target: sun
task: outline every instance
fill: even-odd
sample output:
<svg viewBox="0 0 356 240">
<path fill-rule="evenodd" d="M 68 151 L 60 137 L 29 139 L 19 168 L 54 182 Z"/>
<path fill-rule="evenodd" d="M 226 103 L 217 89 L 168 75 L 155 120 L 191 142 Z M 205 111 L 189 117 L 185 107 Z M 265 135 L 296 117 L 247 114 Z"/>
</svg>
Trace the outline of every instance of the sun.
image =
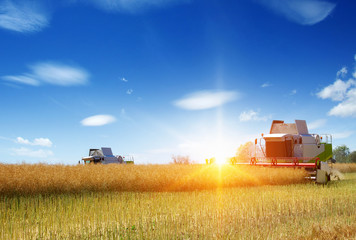
<svg viewBox="0 0 356 240">
<path fill-rule="evenodd" d="M 218 151 L 216 154 L 216 159 L 215 163 L 220 166 L 227 164 L 227 161 L 228 157 L 224 151 L 222 150 L 223 151 Z"/>
<path fill-rule="evenodd" d="M 226 165 L 226 159 L 224 158 L 217 157 L 216 160 L 216 164 L 220 166 L 224 165 L 225 163 Z"/>
</svg>

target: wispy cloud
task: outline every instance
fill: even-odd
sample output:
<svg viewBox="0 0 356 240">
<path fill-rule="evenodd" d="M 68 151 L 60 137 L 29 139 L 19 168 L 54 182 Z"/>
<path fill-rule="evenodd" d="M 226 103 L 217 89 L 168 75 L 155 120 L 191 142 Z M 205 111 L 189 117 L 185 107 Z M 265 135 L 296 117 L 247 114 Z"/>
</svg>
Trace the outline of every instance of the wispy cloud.
<svg viewBox="0 0 356 240">
<path fill-rule="evenodd" d="M 263 88 L 269 87 L 272 85 L 268 82 L 265 83 L 260 86 Z"/>
<path fill-rule="evenodd" d="M 327 1 L 315 0 L 257 0 L 262 4 L 267 6 L 279 14 L 294 22 L 304 25 L 313 25 L 324 20 L 328 16 L 329 16 L 336 6 L 336 4 Z"/>
<path fill-rule="evenodd" d="M 17 137 L 16 139 L 16 143 L 28 145 L 37 146 L 51 147 L 53 144 L 50 139 L 46 138 L 36 138 L 32 141 L 25 139 L 21 137 Z"/>
<path fill-rule="evenodd" d="M 40 5 L 35 2 L 21 1 L 13 2 L 15 1 L 2 1 L 0 4 L 0 27 L 5 29 L 14 31 L 19 32 L 37 32 L 41 30 L 49 25 L 48 16 L 43 10 Z"/>
<path fill-rule="evenodd" d="M 20 75 L 14 75 L 2 76 L 1 79 L 15 83 L 24 84 L 34 86 L 39 86 L 42 84 L 48 84 L 64 86 L 83 85 L 87 83 L 89 78 L 89 73 L 85 70 L 79 67 L 66 65 L 58 63 L 46 62 L 42 62 L 30 66 L 31 71 L 27 73 Z"/>
<path fill-rule="evenodd" d="M 346 132 L 333 133 L 332 135 L 333 139 L 344 139 L 349 137 L 355 132 L 351 131 L 344 131 Z"/>
<path fill-rule="evenodd" d="M 49 83 L 49 84 L 66 86 L 75 85 L 82 85 L 87 83 L 89 75 L 86 71 L 78 67 L 70 66 L 57 63 L 39 63 L 31 66 L 34 76 L 41 80 L 43 82 Z"/>
<path fill-rule="evenodd" d="M 120 78 L 120 80 L 124 82 L 128 82 L 128 80 L 124 77 Z"/>
<path fill-rule="evenodd" d="M 178 100 L 174 101 L 174 105 L 180 108 L 188 110 L 198 110 L 209 109 L 221 106 L 229 102 L 231 102 L 237 99 L 238 97 L 238 93 L 234 91 L 211 91 L 205 90 L 207 91 L 200 91 L 192 93 Z"/>
<path fill-rule="evenodd" d="M 11 153 L 12 155 L 28 157 L 39 158 L 46 158 L 54 155 L 52 151 L 50 150 L 42 150 L 44 149 L 34 150 L 28 148 L 22 147 L 20 148 L 15 148 L 11 149 Z"/>
<path fill-rule="evenodd" d="M 297 94 L 297 90 L 295 89 L 293 89 L 290 93 L 290 95 L 294 95 Z"/>
<path fill-rule="evenodd" d="M 308 123 L 308 129 L 311 130 L 317 129 L 324 126 L 326 124 L 327 120 L 325 119 L 319 119 L 317 120 L 316 120 L 312 122 Z"/>
<path fill-rule="evenodd" d="M 89 117 L 82 120 L 81 123 L 84 126 L 101 126 L 106 125 L 112 123 L 116 121 L 116 118 L 110 115 L 95 115 L 90 117 Z"/>
<path fill-rule="evenodd" d="M 13 139 L 6 137 L 0 136 L 0 140 L 4 140 L 13 142 Z"/>
<path fill-rule="evenodd" d="M 353 77 L 356 79 L 356 66 L 354 69 Z M 356 53 L 354 56 L 354 60 L 356 63 Z"/>
<path fill-rule="evenodd" d="M 131 118 L 127 113 L 125 108 L 122 108 L 120 112 L 120 116 L 122 119 L 129 120 L 133 120 Z"/>
<path fill-rule="evenodd" d="M 272 117 L 270 116 L 261 116 L 258 114 L 260 113 L 253 110 L 247 110 L 249 111 L 245 111 L 240 114 L 239 119 L 241 122 L 254 121 L 266 121 Z"/>
<path fill-rule="evenodd" d="M 129 89 L 125 92 L 129 95 L 131 95 L 133 93 L 133 89 Z"/>
<path fill-rule="evenodd" d="M 91 0 L 88 2 L 90 2 L 95 5 L 102 9 L 109 11 L 126 11 L 133 12 L 144 9 L 150 7 L 159 7 L 166 6 L 172 4 L 189 2 L 189 0 L 104 0 L 106 1 L 100 0 Z"/>
<path fill-rule="evenodd" d="M 345 77 L 348 72 L 347 67 L 344 67 L 337 72 L 337 77 Z"/>
<path fill-rule="evenodd" d="M 18 76 L 5 76 L 1 77 L 3 80 L 15 83 L 19 83 L 27 85 L 38 86 L 40 85 L 40 81 L 33 78 L 34 77 L 28 76 L 20 75 Z"/>
</svg>

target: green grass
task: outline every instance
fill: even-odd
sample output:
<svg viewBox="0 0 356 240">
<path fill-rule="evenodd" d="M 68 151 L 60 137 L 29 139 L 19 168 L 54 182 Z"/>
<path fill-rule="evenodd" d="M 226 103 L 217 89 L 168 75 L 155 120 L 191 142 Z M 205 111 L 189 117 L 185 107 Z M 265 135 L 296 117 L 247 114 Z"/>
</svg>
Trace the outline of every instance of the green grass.
<svg viewBox="0 0 356 240">
<path fill-rule="evenodd" d="M 0 196 L 0 239 L 155 239 L 333 239 L 356 238 L 356 173 L 345 174 L 345 180 L 332 182 L 325 186 L 313 184 L 302 184 L 282 186 L 243 187 L 201 191 L 185 192 L 93 192 L 71 194 L 58 194 L 23 196 Z"/>
</svg>

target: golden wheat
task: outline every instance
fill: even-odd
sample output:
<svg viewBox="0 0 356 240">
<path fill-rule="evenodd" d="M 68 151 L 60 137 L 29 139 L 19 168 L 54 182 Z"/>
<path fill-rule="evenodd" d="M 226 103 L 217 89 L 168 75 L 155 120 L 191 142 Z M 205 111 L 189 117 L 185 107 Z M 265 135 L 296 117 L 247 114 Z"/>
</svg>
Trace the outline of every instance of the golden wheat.
<svg viewBox="0 0 356 240">
<path fill-rule="evenodd" d="M 333 167 L 339 171 L 343 173 L 347 173 L 356 172 L 356 163 L 337 163 L 332 165 L 334 166 Z"/>
<path fill-rule="evenodd" d="M 49 194 L 29 196 L 18 195 L 12 196 L 0 195 L 0 239 L 138 239 L 318 239 L 355 239 L 356 235 L 356 174 L 346 174 L 352 176 L 351 180 L 334 181 L 325 186 L 313 184 L 297 184 L 281 186 L 267 186 L 228 188 L 211 190 L 184 192 L 90 192 L 71 194 Z"/>
<path fill-rule="evenodd" d="M 280 169 L 263 167 L 237 166 L 225 165 L 220 167 L 215 165 L 115 165 L 79 165 L 75 166 L 55 165 L 29 165 L 24 164 L 20 165 L 0 165 L 0 194 L 26 194 L 49 193 L 64 193 L 90 191 L 175 191 L 187 191 L 233 187 L 272 185 L 282 185 L 305 182 L 305 171 L 302 169 L 292 169 L 286 168 Z"/>
</svg>

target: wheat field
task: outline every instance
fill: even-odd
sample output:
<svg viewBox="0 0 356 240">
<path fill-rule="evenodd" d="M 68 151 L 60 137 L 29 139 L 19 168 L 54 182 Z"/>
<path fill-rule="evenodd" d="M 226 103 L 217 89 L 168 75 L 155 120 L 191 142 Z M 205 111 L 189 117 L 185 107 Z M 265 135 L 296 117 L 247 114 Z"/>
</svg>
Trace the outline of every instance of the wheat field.
<svg viewBox="0 0 356 240">
<path fill-rule="evenodd" d="M 12 196 L 0 195 L 0 239 L 7 239 L 352 239 L 356 238 L 356 174 L 347 174 L 349 180 L 338 181 L 332 182 L 326 186 L 313 184 L 297 184 L 278 186 L 267 186 L 245 187 L 183 192 L 90 192 L 71 194 L 10 195 Z"/>
<path fill-rule="evenodd" d="M 343 163 L 335 163 L 337 164 L 333 164 L 333 168 L 336 169 L 342 173 L 349 173 L 356 172 L 356 163 L 347 163 L 349 164 Z"/>
<path fill-rule="evenodd" d="M 18 165 L 0 165 L 0 194 L 28 194 L 51 193 L 75 193 L 89 191 L 114 191 L 118 192 L 129 191 L 141 192 L 146 191 L 162 192 L 163 191 L 184 191 L 205 190 L 222 188 L 237 187 L 271 185 L 283 185 L 300 183 L 304 183 L 306 174 L 303 169 L 283 169 L 260 167 L 224 165 L 223 166 L 211 165 L 108 165 L 79 165 L 75 166 L 55 165 L 31 165 L 22 164 Z"/>
<path fill-rule="evenodd" d="M 200 165 L 185 166 L 179 165 L 149 165 L 145 166 L 123 165 L 106 166 L 102 165 L 80 166 L 45 165 L 0 165 L 0 239 L 226 239 L 356 239 L 356 173 L 345 173 L 344 180 L 331 182 L 324 186 L 304 181 L 305 172 L 301 169 L 257 168 L 246 166 L 227 166 L 223 167 Z M 343 168 L 349 171 L 350 165 Z"/>
</svg>

